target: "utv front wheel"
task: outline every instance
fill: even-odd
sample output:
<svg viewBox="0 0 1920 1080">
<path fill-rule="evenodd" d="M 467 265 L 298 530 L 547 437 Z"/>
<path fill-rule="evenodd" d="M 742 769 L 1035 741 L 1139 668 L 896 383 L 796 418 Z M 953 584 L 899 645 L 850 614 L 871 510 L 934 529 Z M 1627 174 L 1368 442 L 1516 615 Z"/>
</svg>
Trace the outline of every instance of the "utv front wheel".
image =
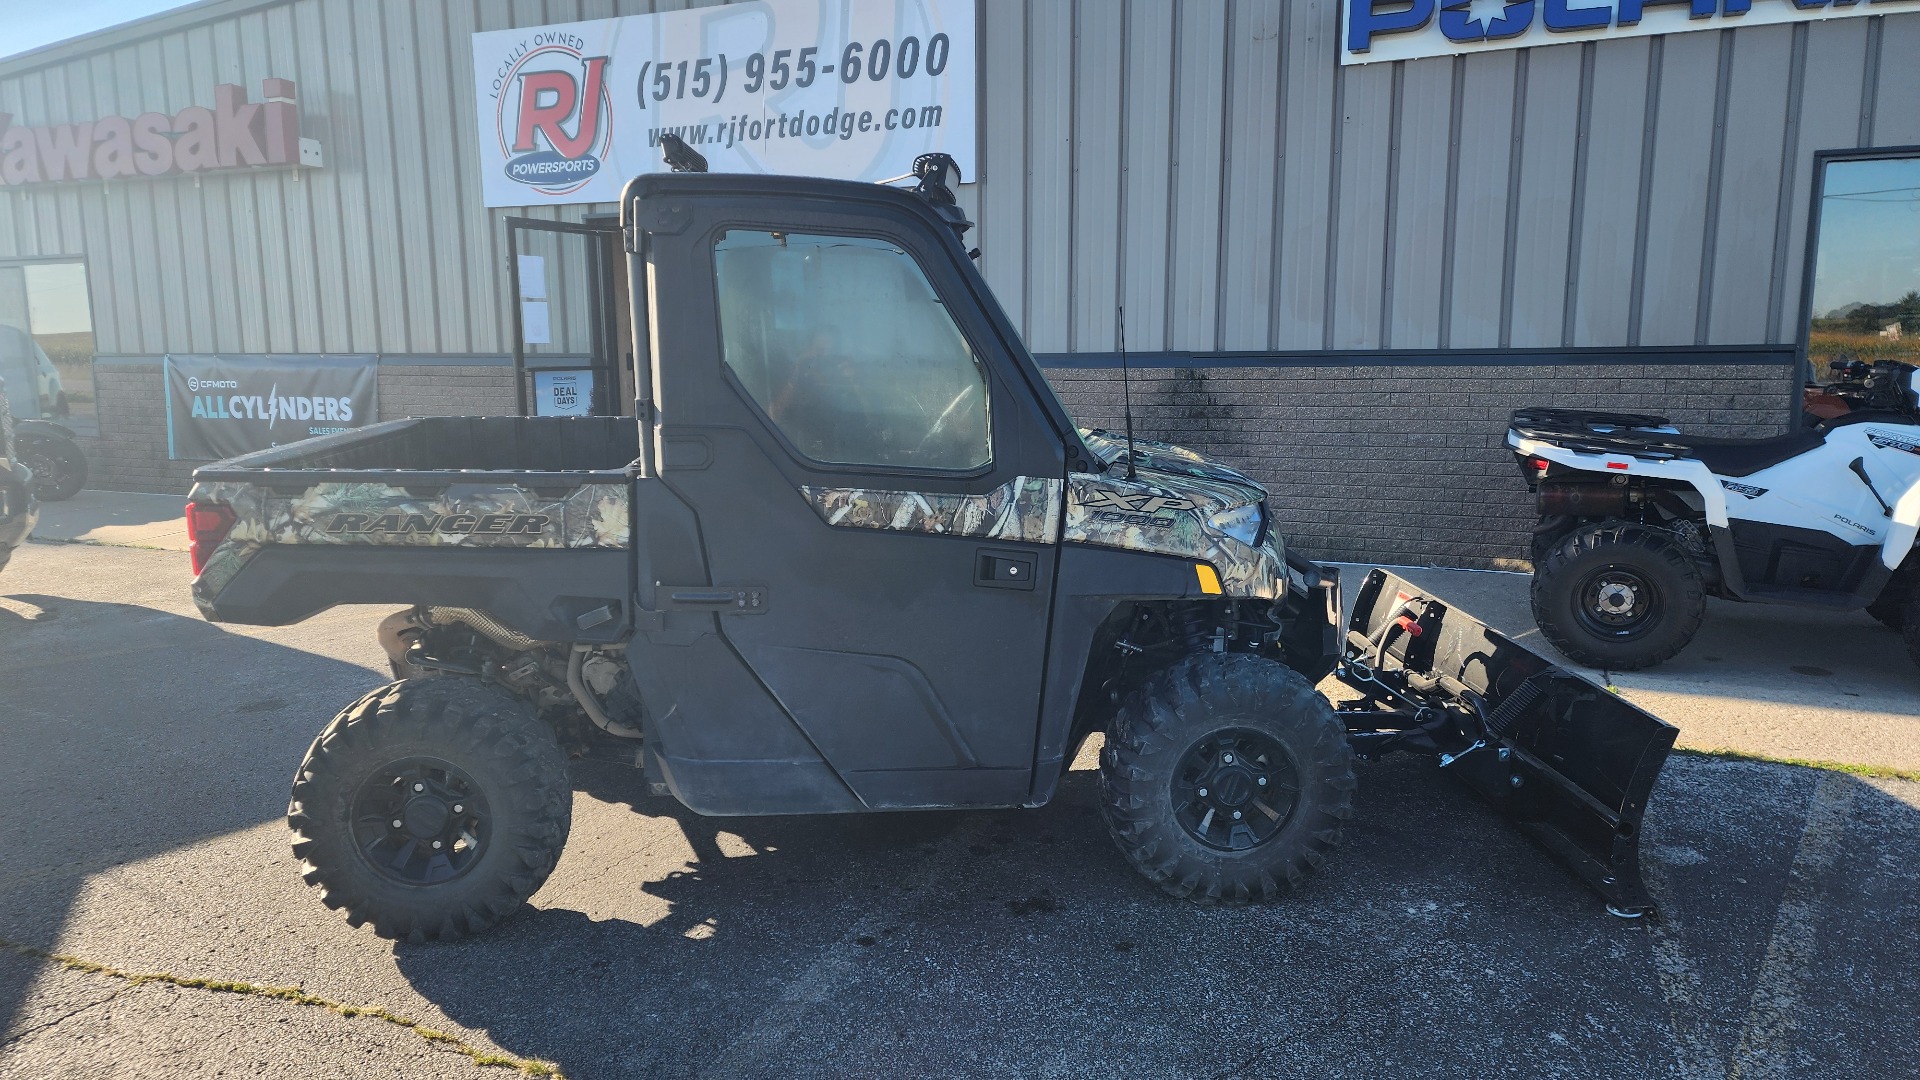
<svg viewBox="0 0 1920 1080">
<path fill-rule="evenodd" d="M 1705 592 L 1700 573 L 1691 556 L 1675 541 L 1660 531 L 1633 524 L 1616 522 L 1585 526 L 1563 539 L 1537 567 L 1531 586 L 1531 609 L 1544 636 L 1565 655 L 1582 665 L 1609 670 L 1626 671 L 1652 667 L 1676 655 L 1694 637 L 1705 614 Z"/>
<path fill-rule="evenodd" d="M 382 937 L 419 941 L 456 939 L 485 929 L 512 913 L 543 884 L 557 861 L 570 828 L 571 794 L 564 756 L 552 733 L 523 702 L 497 687 L 465 677 L 399 681 L 374 691 L 340 713 L 315 741 L 295 779 L 288 818 L 307 884 L 319 886 L 324 904 L 344 911 L 351 926 L 370 922 Z"/>
<path fill-rule="evenodd" d="M 1102 806 L 1112 837 L 1137 869 L 1167 893 L 1203 904 L 1240 904 L 1268 898 L 1297 885 L 1340 844 L 1355 784 L 1345 732 L 1328 703 L 1302 675 L 1276 662 L 1241 654 L 1192 657 L 1160 673 L 1123 702 L 1109 729 L 1101 760 Z"/>
</svg>

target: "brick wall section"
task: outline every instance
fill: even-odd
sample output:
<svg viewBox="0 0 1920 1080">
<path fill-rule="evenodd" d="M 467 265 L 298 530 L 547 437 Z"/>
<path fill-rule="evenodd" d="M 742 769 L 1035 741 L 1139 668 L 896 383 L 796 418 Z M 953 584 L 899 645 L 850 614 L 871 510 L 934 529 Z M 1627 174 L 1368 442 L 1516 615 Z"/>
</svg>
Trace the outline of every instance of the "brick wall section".
<svg viewBox="0 0 1920 1080">
<path fill-rule="evenodd" d="M 162 368 L 159 364 L 111 364 L 97 361 L 94 371 L 96 406 L 102 435 L 78 440 L 89 464 L 89 487 L 110 490 L 184 494 L 190 485 L 190 474 L 194 463 L 167 460 L 166 405 Z"/>
<path fill-rule="evenodd" d="M 1659 412 L 1690 433 L 1750 437 L 1785 431 L 1793 369 L 1780 364 L 1683 364 L 1522 366 L 1341 363 L 1337 365 L 1133 369 L 1135 435 L 1175 442 L 1242 468 L 1269 488 L 1273 522 L 1305 554 L 1327 560 L 1505 569 L 1524 569 L 1534 511 L 1503 437 L 1512 410 L 1533 405 Z M 1046 373 L 1078 424 L 1120 431 L 1123 425 L 1120 373 L 1116 368 L 1053 368 Z"/>
<path fill-rule="evenodd" d="M 184 494 L 191 486 L 191 471 L 202 462 L 167 459 L 166 406 L 162 368 L 158 363 L 124 364 L 98 363 L 94 371 L 101 436 L 79 439 L 89 462 L 89 487 L 111 490 Z M 499 366 L 433 365 L 381 365 L 378 376 L 380 419 L 391 419 L 413 415 L 510 415 L 515 409 L 512 369 Z"/>
<path fill-rule="evenodd" d="M 476 366 L 383 364 L 379 370 L 380 413 L 383 420 L 411 416 L 462 415 L 512 415 L 516 410 L 512 367 L 508 366 Z"/>
</svg>

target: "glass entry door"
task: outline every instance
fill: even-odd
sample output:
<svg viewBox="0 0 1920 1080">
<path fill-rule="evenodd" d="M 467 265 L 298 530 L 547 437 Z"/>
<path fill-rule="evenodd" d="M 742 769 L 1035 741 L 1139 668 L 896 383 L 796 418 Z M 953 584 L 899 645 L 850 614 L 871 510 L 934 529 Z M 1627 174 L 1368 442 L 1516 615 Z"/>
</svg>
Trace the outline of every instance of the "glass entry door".
<svg viewBox="0 0 1920 1080">
<path fill-rule="evenodd" d="M 512 300 L 512 325 L 518 411 L 520 415 L 616 415 L 630 413 L 633 399 L 628 316 L 625 306 L 625 270 L 617 223 L 575 223 L 511 217 L 507 220 Z"/>
</svg>

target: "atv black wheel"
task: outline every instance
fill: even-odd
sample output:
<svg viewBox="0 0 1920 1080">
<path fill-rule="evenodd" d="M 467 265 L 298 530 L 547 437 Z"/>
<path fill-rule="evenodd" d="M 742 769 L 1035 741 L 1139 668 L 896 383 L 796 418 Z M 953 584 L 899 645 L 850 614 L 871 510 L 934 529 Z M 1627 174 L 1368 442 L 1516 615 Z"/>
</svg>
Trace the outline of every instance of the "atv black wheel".
<svg viewBox="0 0 1920 1080">
<path fill-rule="evenodd" d="M 1916 665 L 1920 665 L 1920 591 L 1907 593 L 1904 599 L 1901 622 L 1895 627 L 1901 633 L 1903 642 L 1910 657 Z M 1889 626 L 1895 626 L 1893 622 L 1888 622 Z"/>
<path fill-rule="evenodd" d="M 1866 608 L 1867 613 L 1879 622 L 1890 629 L 1904 632 L 1909 622 L 1909 615 L 1913 597 L 1911 592 L 1895 592 L 1889 589 Z"/>
<path fill-rule="evenodd" d="M 464 677 L 398 681 L 371 693 L 340 713 L 317 738 L 295 778 L 288 818 L 307 884 L 320 886 L 323 903 L 343 911 L 354 927 L 369 922 L 382 937 L 419 941 L 453 939 L 482 931 L 513 912 L 544 883 L 559 857 L 570 828 L 571 792 L 563 755 L 550 728 L 538 721 L 526 704 L 499 688 Z"/>
<path fill-rule="evenodd" d="M 40 502 L 57 502 L 69 499 L 84 487 L 88 475 L 87 462 L 77 446 L 64 440 L 54 440 L 22 435 L 16 439 L 16 448 L 19 459 L 33 474 L 33 495 Z"/>
<path fill-rule="evenodd" d="M 1866 609 L 1869 615 L 1890 629 L 1903 632 L 1909 621 L 1908 616 L 1916 595 L 1916 577 L 1920 577 L 1920 566 L 1908 561 L 1899 567 L 1883 587 L 1879 595 Z"/>
<path fill-rule="evenodd" d="M 1531 607 L 1543 635 L 1566 656 L 1583 665 L 1626 672 L 1656 665 L 1679 653 L 1696 633 L 1705 613 L 1705 592 L 1699 569 L 1685 549 L 1664 533 L 1638 525 L 1614 522 L 1585 526 L 1563 539 L 1536 569 L 1531 588 Z"/>
<path fill-rule="evenodd" d="M 1112 837 L 1136 868 L 1167 893 L 1203 904 L 1240 904 L 1268 898 L 1297 885 L 1340 844 L 1355 784 L 1345 730 L 1326 701 L 1302 675 L 1274 661 L 1242 654 L 1191 657 L 1156 675 L 1126 699 L 1111 722 L 1101 760 L 1102 806 Z"/>
</svg>

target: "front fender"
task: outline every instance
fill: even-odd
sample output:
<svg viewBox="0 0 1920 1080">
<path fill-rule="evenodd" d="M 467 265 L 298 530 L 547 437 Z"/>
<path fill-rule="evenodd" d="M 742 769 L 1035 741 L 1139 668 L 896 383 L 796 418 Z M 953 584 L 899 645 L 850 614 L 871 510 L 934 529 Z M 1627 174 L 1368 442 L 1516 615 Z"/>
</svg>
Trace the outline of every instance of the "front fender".
<svg viewBox="0 0 1920 1080">
<path fill-rule="evenodd" d="M 1881 556 L 1883 565 L 1890 570 L 1898 569 L 1911 549 L 1920 530 L 1920 481 L 1916 481 L 1896 502 Z"/>
</svg>

